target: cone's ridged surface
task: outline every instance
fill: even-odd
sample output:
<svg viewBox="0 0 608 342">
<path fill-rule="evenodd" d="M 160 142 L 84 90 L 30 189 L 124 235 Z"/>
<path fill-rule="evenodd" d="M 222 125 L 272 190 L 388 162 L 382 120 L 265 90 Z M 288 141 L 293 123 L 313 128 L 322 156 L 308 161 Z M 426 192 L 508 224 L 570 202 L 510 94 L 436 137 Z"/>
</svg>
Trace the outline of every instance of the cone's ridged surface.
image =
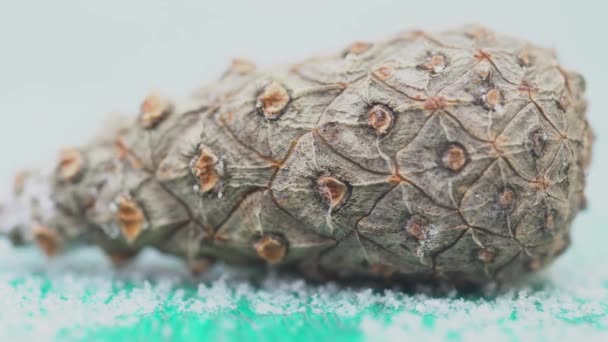
<svg viewBox="0 0 608 342">
<path fill-rule="evenodd" d="M 440 279 L 477 283 L 511 279 L 546 265 L 568 247 L 571 222 L 584 203 L 585 170 L 590 159 L 591 135 L 585 116 L 584 81 L 580 75 L 561 68 L 552 51 L 478 27 L 433 34 L 410 32 L 379 43 L 355 43 L 333 56 L 310 59 L 287 68 L 259 71 L 252 63 L 237 59 L 221 79 L 180 102 L 153 93 L 143 102 L 138 119 L 105 133 L 87 146 L 65 152 L 49 178 L 30 175 L 19 178 L 12 207 L 22 216 L 3 219 L 14 241 L 43 240 L 48 255 L 74 240 L 96 243 L 120 264 L 147 246 L 182 257 L 191 265 L 206 265 L 215 258 L 232 263 L 271 263 L 320 279 L 345 279 L 357 276 L 411 280 Z"/>
</svg>

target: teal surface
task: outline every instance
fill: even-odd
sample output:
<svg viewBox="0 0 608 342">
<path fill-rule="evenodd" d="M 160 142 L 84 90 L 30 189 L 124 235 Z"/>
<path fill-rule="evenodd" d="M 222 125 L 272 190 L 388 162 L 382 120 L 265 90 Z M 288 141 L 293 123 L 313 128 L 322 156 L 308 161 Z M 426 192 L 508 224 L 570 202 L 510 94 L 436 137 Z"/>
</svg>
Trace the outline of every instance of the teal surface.
<svg viewBox="0 0 608 342">
<path fill-rule="evenodd" d="M 114 271 L 96 249 L 81 249 L 47 262 L 33 249 L 17 250 L 4 241 L 0 242 L 0 340 L 61 341 L 168 341 L 191 340 L 230 341 L 309 341 L 342 340 L 346 341 L 383 340 L 513 341 L 524 340 L 557 341 L 583 338 L 587 341 L 608 340 L 608 278 L 605 219 L 586 214 L 576 221 L 573 247 L 549 269 L 504 293 L 489 295 L 463 295 L 449 290 L 442 295 L 430 295 L 428 289 L 421 288 L 414 293 L 404 293 L 394 290 L 351 289 L 334 284 L 310 285 L 298 279 L 272 274 L 248 274 L 245 270 L 217 267 L 196 281 L 189 278 L 179 261 L 162 257 L 151 251 L 143 254 L 136 263 L 121 271 Z"/>
</svg>

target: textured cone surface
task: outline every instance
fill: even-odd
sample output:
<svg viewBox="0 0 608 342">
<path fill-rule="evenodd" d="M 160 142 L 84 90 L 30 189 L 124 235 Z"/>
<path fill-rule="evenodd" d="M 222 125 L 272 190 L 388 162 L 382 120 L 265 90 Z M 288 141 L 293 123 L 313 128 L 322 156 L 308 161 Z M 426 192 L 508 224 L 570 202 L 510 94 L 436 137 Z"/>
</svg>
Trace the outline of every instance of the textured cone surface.
<svg viewBox="0 0 608 342">
<path fill-rule="evenodd" d="M 80 154 L 62 160 L 63 167 L 50 178 L 52 207 L 41 218 L 34 212 L 23 221 L 36 219 L 55 230 L 63 240 L 83 239 L 97 244 L 111 255 L 133 255 L 147 245 L 184 258 L 193 265 L 197 260 L 218 259 L 233 263 L 269 263 L 287 266 L 304 274 L 331 278 L 370 277 L 411 280 L 438 279 L 479 283 L 495 280 L 508 280 L 545 266 L 568 246 L 570 225 L 583 203 L 585 169 L 589 163 L 592 134 L 585 117 L 584 81 L 580 75 L 560 67 L 552 51 L 475 26 L 434 34 L 411 32 L 378 43 L 355 43 L 334 56 L 310 59 L 285 69 L 259 70 L 251 63 L 237 62 L 218 80 L 184 101 L 148 98 L 138 119 L 78 150 Z M 116 198 L 127 195 L 137 209 L 116 214 Z M 17 202 L 30 203 L 35 191 L 15 194 Z"/>
</svg>

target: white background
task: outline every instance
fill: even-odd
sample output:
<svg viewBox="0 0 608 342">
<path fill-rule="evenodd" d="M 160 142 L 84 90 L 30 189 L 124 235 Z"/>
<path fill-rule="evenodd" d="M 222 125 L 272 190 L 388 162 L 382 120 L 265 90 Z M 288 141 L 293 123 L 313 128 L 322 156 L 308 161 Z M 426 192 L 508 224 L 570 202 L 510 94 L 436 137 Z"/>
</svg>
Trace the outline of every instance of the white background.
<svg viewBox="0 0 608 342">
<path fill-rule="evenodd" d="M 372 40 L 411 28 L 430 30 L 447 29 L 467 23 L 481 23 L 499 31 L 523 37 L 542 45 L 556 48 L 564 66 L 581 72 L 587 78 L 591 120 L 597 136 L 594 165 L 589 183 L 589 197 L 594 213 L 608 217 L 608 203 L 605 199 L 608 170 L 606 159 L 608 148 L 603 138 L 608 129 L 608 42 L 607 5 L 602 1 L 488 1 L 390 1 L 386 0 L 348 1 L 311 0 L 303 1 L 228 1 L 110 0 L 96 1 L 68 0 L 62 1 L 0 0 L 0 158 L 0 190 L 7 191 L 14 172 L 25 166 L 50 166 L 59 148 L 85 142 L 101 126 L 104 117 L 113 112 L 134 113 L 143 97 L 149 90 L 158 89 L 172 95 L 186 95 L 197 87 L 218 77 L 232 58 L 240 56 L 253 59 L 261 66 L 296 61 L 309 55 L 330 52 L 343 47 L 354 40 Z"/>
</svg>

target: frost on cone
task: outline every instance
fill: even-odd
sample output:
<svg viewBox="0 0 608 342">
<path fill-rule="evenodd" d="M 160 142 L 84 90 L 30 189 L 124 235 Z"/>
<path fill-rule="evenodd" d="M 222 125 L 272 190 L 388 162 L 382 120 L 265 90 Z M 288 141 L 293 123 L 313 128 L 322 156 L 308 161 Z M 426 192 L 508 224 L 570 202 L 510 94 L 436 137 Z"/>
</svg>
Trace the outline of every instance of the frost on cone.
<svg viewBox="0 0 608 342">
<path fill-rule="evenodd" d="M 478 283 L 511 279 L 546 265 L 568 247 L 570 224 L 583 205 L 585 172 L 590 160 L 591 131 L 585 118 L 584 79 L 558 65 L 554 52 L 477 27 L 434 34 L 412 32 L 375 43 L 356 43 L 332 56 L 306 60 L 287 69 L 258 70 L 252 63 L 236 59 L 222 78 L 184 101 L 173 101 L 155 93 L 144 100 L 137 119 L 83 147 L 65 151 L 45 184 L 51 191 L 35 191 L 28 176 L 20 180 L 3 227 L 15 240 L 38 241 L 49 254 L 74 241 L 96 243 L 115 260 L 125 261 L 147 245 L 184 258 L 191 266 L 217 259 L 232 263 L 270 263 L 321 279 L 345 279 L 353 277 L 389 278 L 407 281 L 440 279 Z M 41 215 L 40 203 L 52 203 Z"/>
</svg>

